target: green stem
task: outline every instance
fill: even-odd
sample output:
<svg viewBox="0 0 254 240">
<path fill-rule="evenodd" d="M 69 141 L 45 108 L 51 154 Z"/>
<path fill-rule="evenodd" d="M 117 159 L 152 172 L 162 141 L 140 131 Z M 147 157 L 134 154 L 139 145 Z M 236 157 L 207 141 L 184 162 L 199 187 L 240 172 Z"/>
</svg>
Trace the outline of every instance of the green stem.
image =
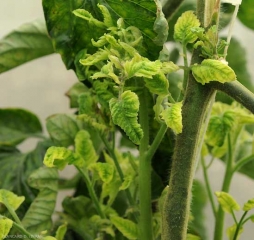
<svg viewBox="0 0 254 240">
<path fill-rule="evenodd" d="M 97 211 L 101 218 L 105 219 L 106 217 L 104 213 L 101 208 L 99 201 L 93 187 L 89 177 L 87 173 L 84 169 L 77 167 L 78 170 L 81 174 L 85 182 L 90 196 L 92 201 L 94 204 Z"/>
<path fill-rule="evenodd" d="M 151 161 L 147 159 L 146 151 L 148 150 L 149 142 L 149 125 L 148 112 L 147 95 L 147 91 L 144 87 L 143 93 L 139 95 L 140 104 L 140 108 L 139 115 L 140 123 L 144 133 L 144 135 L 141 141 L 139 149 L 139 155 L 140 159 L 139 168 L 139 195 L 140 217 L 139 226 L 140 230 L 139 234 L 139 239 L 149 240 L 153 240 L 152 221 L 151 196 Z"/>
<path fill-rule="evenodd" d="M 200 153 L 200 149 L 205 132 L 211 107 L 211 103 L 214 99 L 215 91 L 206 85 L 204 86 L 196 82 L 192 75 L 190 73 L 182 109 L 182 118 L 183 130 L 181 134 L 177 135 L 176 140 L 172 166 L 170 174 L 169 188 L 165 198 L 163 215 L 162 218 L 162 240 L 186 240 L 187 228 L 189 218 L 192 184 L 197 162 Z M 201 62 L 198 51 L 194 51 L 192 60 L 192 64 Z"/>
<path fill-rule="evenodd" d="M 243 222 L 246 215 L 247 215 L 248 211 L 245 211 L 240 220 L 238 224 L 237 225 L 237 226 L 234 236 L 233 240 L 237 240 L 238 234 L 240 229 L 244 222 Z"/>
<path fill-rule="evenodd" d="M 254 154 L 251 155 L 245 158 L 241 159 L 238 161 L 237 162 L 234 167 L 232 171 L 232 172 L 236 172 L 240 169 L 246 164 L 254 160 Z"/>
<path fill-rule="evenodd" d="M 124 175 L 122 170 L 115 153 L 114 148 L 114 142 L 112 149 L 108 141 L 102 136 L 102 140 L 108 151 L 113 160 L 115 165 L 120 178 L 123 183 L 124 181 Z M 135 206 L 135 202 L 131 194 L 129 188 L 125 189 L 125 193 L 129 202 L 131 206 Z M 135 214 L 134 216 L 137 221 L 138 219 L 138 218 Z"/>
<path fill-rule="evenodd" d="M 224 192 L 229 192 L 230 184 L 232 179 L 233 173 L 232 175 L 233 161 L 234 161 L 233 157 L 233 153 L 231 139 L 230 134 L 228 134 L 228 156 L 226 164 L 226 169 L 223 183 L 222 190 Z M 220 205 L 217 212 L 216 216 L 216 220 L 214 234 L 214 240 L 221 240 L 223 239 L 223 235 L 224 223 L 225 213 Z"/>
<path fill-rule="evenodd" d="M 13 218 L 16 223 L 20 225 L 22 225 L 22 224 L 19 218 L 16 213 L 11 206 L 8 206 L 10 205 L 6 203 L 4 204 Z"/>
<path fill-rule="evenodd" d="M 210 183 L 207 171 L 207 167 L 205 166 L 205 162 L 203 157 L 201 157 L 201 161 L 203 172 L 206 188 L 211 205 L 214 216 L 215 218 L 216 216 L 216 210 L 217 212 L 213 196 L 213 193 L 212 192 Z"/>
<path fill-rule="evenodd" d="M 166 124 L 161 124 L 161 126 L 153 142 L 149 148 L 146 154 L 147 161 L 151 161 L 151 160 L 159 146 L 167 130 L 167 128 Z"/>
</svg>

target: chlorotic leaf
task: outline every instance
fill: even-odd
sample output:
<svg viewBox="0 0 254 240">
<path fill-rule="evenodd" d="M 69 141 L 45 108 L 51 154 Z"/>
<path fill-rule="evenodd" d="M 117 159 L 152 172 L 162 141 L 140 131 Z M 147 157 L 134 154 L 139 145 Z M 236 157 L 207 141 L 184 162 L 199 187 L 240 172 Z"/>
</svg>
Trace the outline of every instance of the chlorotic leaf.
<svg viewBox="0 0 254 240">
<path fill-rule="evenodd" d="M 209 145 L 214 146 L 222 146 L 227 136 L 227 135 L 234 126 L 235 124 L 235 120 L 236 120 L 234 112 L 230 112 L 228 111 L 221 115 L 216 115 L 211 117 L 209 123 L 206 135 L 206 141 Z"/>
<path fill-rule="evenodd" d="M 221 61 L 212 59 L 204 59 L 200 65 L 196 64 L 191 67 L 192 73 L 197 82 L 201 83 L 203 85 L 212 81 L 217 81 L 222 83 L 229 82 L 236 80 L 236 76 L 235 73 L 232 68 L 231 68 L 227 65 Z"/>
<path fill-rule="evenodd" d="M 162 67 L 161 69 L 164 74 L 172 73 L 178 71 L 180 69 L 179 66 L 178 66 L 171 61 L 170 62 L 166 61 L 168 62 L 164 62 L 162 63 Z"/>
<path fill-rule="evenodd" d="M 101 11 L 104 18 L 104 21 L 103 21 L 106 27 L 112 27 L 114 26 L 113 21 L 113 20 L 110 13 L 108 9 L 103 5 L 98 4 L 97 7 L 98 5 L 98 7 Z"/>
<path fill-rule="evenodd" d="M 244 205 L 243 209 L 244 211 L 248 211 L 254 208 L 254 199 L 251 199 L 247 201 Z"/>
<path fill-rule="evenodd" d="M 111 216 L 110 219 L 113 225 L 128 239 L 134 239 L 132 240 L 138 239 L 138 229 L 137 225 L 133 222 L 127 219 L 122 218 L 117 216 Z"/>
<path fill-rule="evenodd" d="M 138 96 L 134 93 L 129 90 L 122 93 L 120 99 L 114 99 L 116 98 L 111 99 L 109 103 L 113 121 L 116 125 L 120 126 L 126 133 L 132 142 L 138 145 L 143 137 L 143 132 L 137 118 L 138 114 L 139 107 L 139 103 Z"/>
<path fill-rule="evenodd" d="M 55 209 L 56 200 L 57 196 L 58 184 L 58 174 L 57 169 L 42 167 L 35 171 L 30 175 L 29 182 L 30 186 L 39 190 L 39 193 L 35 199 L 30 206 L 23 219 L 22 220 L 22 226 L 32 234 L 37 234 L 43 231 L 50 231 L 52 226 L 52 220 L 51 218 Z"/>
<path fill-rule="evenodd" d="M 80 130 L 77 134 L 75 138 L 75 152 L 79 157 L 83 159 L 82 164 L 87 167 L 91 164 L 95 163 L 98 160 L 98 156 L 94 148 L 93 144 L 91 140 L 90 135 L 87 131 L 83 130 Z"/>
<path fill-rule="evenodd" d="M 60 240 L 56 238 L 51 236 L 47 236 L 42 238 L 44 239 L 42 240 Z"/>
<path fill-rule="evenodd" d="M 224 212 L 231 213 L 232 213 L 233 210 L 237 210 L 236 211 L 240 210 L 240 206 L 239 205 L 233 197 L 229 194 L 225 192 L 215 192 L 215 194 L 217 197 L 218 201 L 220 204 Z"/>
<path fill-rule="evenodd" d="M 168 87 L 169 89 L 169 84 L 168 80 L 163 73 L 159 73 L 159 74 L 154 75 L 152 79 L 146 78 L 144 78 L 145 84 L 146 82 L 146 87 L 148 88 L 150 92 L 155 94 L 165 96 L 169 94 Z"/>
<path fill-rule="evenodd" d="M 103 182 L 108 183 L 112 181 L 114 174 L 114 166 L 108 163 L 103 163 L 99 162 L 92 165 L 92 168 L 96 171 L 97 171 L 98 174 Z"/>
<path fill-rule="evenodd" d="M 124 177 L 124 181 L 123 181 L 121 186 L 120 186 L 119 190 L 124 190 L 128 188 L 129 188 L 129 187 L 133 181 L 134 180 L 134 176 L 130 175 L 128 175 Z"/>
<path fill-rule="evenodd" d="M 17 210 L 21 204 L 22 204 L 25 199 L 23 196 L 20 197 L 13 193 L 9 191 L 4 189 L 0 189 L 0 203 L 4 204 L 7 208 L 10 208 L 14 210 Z"/>
<path fill-rule="evenodd" d="M 2 240 L 6 239 L 6 237 L 11 229 L 13 224 L 13 221 L 7 218 L 0 218 L 0 240 Z"/>
<path fill-rule="evenodd" d="M 235 223 L 234 225 L 233 225 L 226 230 L 227 235 L 229 239 L 230 240 L 238 240 L 240 239 L 240 235 L 243 231 L 243 227 L 240 227 L 239 232 L 238 230 L 238 235 L 236 239 L 234 238 L 237 226 Z"/>
<path fill-rule="evenodd" d="M 67 149 L 63 147 L 59 147 L 51 146 L 47 151 L 44 158 L 43 162 L 46 166 L 51 168 L 54 167 L 58 168 L 60 170 L 64 169 L 67 164 L 75 162 L 75 160 L 76 160 L 72 151 Z"/>
<path fill-rule="evenodd" d="M 86 55 L 86 58 L 80 60 L 80 63 L 83 65 L 87 66 L 91 66 L 97 63 L 108 59 L 108 55 L 109 55 L 108 51 L 100 49 L 100 50 L 96 52 L 92 55 Z"/>
<path fill-rule="evenodd" d="M 162 111 L 161 115 L 162 119 L 164 119 L 167 126 L 173 130 L 175 134 L 178 134 L 182 132 L 183 125 L 182 124 L 182 102 L 179 102 L 174 104 L 168 108 Z"/>
<path fill-rule="evenodd" d="M 197 40 L 197 36 L 192 30 L 192 28 L 199 27 L 200 25 L 200 23 L 193 11 L 186 11 L 179 17 L 175 25 L 174 30 L 174 38 L 175 40 L 183 43 L 183 44 L 192 43 L 196 41 Z"/>
</svg>

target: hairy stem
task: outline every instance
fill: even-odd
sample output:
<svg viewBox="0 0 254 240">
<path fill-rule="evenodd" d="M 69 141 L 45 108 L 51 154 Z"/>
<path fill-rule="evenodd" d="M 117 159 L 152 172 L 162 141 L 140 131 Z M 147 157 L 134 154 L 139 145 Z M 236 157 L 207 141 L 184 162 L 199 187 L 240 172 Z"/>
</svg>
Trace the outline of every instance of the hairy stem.
<svg viewBox="0 0 254 240">
<path fill-rule="evenodd" d="M 151 240 L 153 239 L 152 224 L 151 196 L 151 161 L 147 159 L 146 154 L 148 149 L 149 141 L 149 121 L 148 116 L 147 95 L 147 91 L 144 87 L 143 93 L 139 95 L 140 105 L 140 123 L 144 133 L 139 149 L 140 158 L 139 169 L 139 194 L 140 214 L 139 229 L 140 227 L 139 239 Z"/>
<path fill-rule="evenodd" d="M 192 75 L 190 73 L 189 77 L 182 109 L 183 127 L 182 133 L 177 135 L 169 184 L 169 188 L 167 194 L 164 205 L 162 229 L 162 240 L 186 240 L 187 226 L 189 217 L 191 197 L 191 191 L 195 169 L 200 152 L 200 148 L 206 127 L 204 125 L 210 113 L 206 110 L 211 108 L 210 107 L 213 100 L 215 91 L 208 86 L 203 86 L 195 81 Z M 199 57 L 199 52 L 195 51 L 193 54 L 192 62 L 197 63 L 201 61 Z"/>
<path fill-rule="evenodd" d="M 232 144 L 230 136 L 230 134 L 228 134 L 228 155 L 226 165 L 226 169 L 223 183 L 222 190 L 224 192 L 228 192 L 230 187 L 230 185 L 232 178 L 232 171 L 234 159 L 233 156 Z M 223 239 L 223 235 L 224 223 L 225 213 L 220 205 L 217 212 L 216 216 L 216 220 L 214 234 L 214 240 L 221 240 Z"/>
<path fill-rule="evenodd" d="M 224 83 L 224 84 L 217 82 L 212 82 L 208 84 L 215 89 L 225 93 L 226 94 L 241 104 L 246 108 L 253 113 L 254 113 L 254 94 L 250 91 L 243 85 L 238 81 L 231 81 L 233 82 Z"/>
</svg>

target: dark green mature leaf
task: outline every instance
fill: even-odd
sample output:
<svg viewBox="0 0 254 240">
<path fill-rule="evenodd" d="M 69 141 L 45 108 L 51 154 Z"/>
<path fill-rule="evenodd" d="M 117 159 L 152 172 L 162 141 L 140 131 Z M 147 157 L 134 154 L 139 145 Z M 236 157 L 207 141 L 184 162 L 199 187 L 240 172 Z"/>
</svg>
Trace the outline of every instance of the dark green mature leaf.
<svg viewBox="0 0 254 240">
<path fill-rule="evenodd" d="M 243 24 L 248 27 L 254 30 L 254 4 L 253 0 L 245 0 L 243 1 L 242 1 L 238 15 L 238 17 Z"/>
<path fill-rule="evenodd" d="M 68 0 L 64 1 L 52 0 L 43 0 L 43 5 L 48 31 L 52 39 L 56 52 L 60 53 L 63 61 L 68 69 L 75 69 L 74 62 L 75 56 L 81 49 L 86 48 L 92 53 L 95 49 L 91 42 L 91 38 L 96 39 L 100 37 L 105 31 L 105 29 L 97 28 L 90 26 L 88 22 L 80 18 L 76 17 L 72 12 L 77 9 L 85 9 L 91 13 L 95 17 L 100 17 L 99 10 L 96 6 L 96 2 L 91 2 L 87 0 Z"/>
<path fill-rule="evenodd" d="M 42 167 L 33 172 L 30 177 L 29 182 L 30 186 L 39 190 L 40 191 L 36 198 L 31 205 L 26 214 L 22 220 L 22 223 L 25 229 L 34 234 L 39 234 L 44 230 L 50 231 L 52 223 L 51 217 L 54 212 L 57 194 L 58 182 L 58 173 L 56 169 L 46 168 Z"/>
<path fill-rule="evenodd" d="M 41 133 L 42 129 L 40 122 L 36 115 L 26 110 L 21 109 L 7 108 L 5 109 L 0 109 L 0 146 L 14 146 L 21 142 L 27 138 L 35 135 L 36 134 Z"/>
<path fill-rule="evenodd" d="M 79 130 L 79 127 L 77 122 L 71 115 L 63 114 L 57 114 L 47 118 L 46 125 L 48 131 L 52 139 L 56 145 L 61 146 L 67 147 L 73 144 L 74 144 L 74 139 L 76 135 L 76 134 Z"/>
<path fill-rule="evenodd" d="M 24 63 L 34 59 L 54 53 L 53 45 L 47 33 L 45 21 L 40 19 L 29 23 L 25 24 L 10 33 L 2 39 L 0 41 L 0 73 L 7 71 Z"/>
</svg>

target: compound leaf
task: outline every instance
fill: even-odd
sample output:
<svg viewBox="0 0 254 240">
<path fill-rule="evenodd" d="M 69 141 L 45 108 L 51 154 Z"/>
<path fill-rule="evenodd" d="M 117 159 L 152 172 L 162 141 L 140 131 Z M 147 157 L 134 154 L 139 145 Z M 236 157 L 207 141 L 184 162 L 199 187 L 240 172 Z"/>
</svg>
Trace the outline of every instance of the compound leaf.
<svg viewBox="0 0 254 240">
<path fill-rule="evenodd" d="M 223 83 L 232 81 L 236 80 L 236 76 L 235 73 L 232 68 L 229 67 L 229 66 L 222 62 L 218 60 L 210 59 L 204 59 L 200 65 L 195 64 L 191 67 L 192 73 L 197 82 L 201 83 L 203 85 L 210 82 L 211 81 L 217 81 Z"/>
<path fill-rule="evenodd" d="M 30 23 L 24 24 L 17 29 L 13 31 L 6 36 L 0 40 L 0 73 L 7 71 L 20 65 L 27 62 L 40 57 L 54 53 L 53 45 L 48 35 L 46 30 L 45 21 L 40 19 Z"/>
<path fill-rule="evenodd" d="M 116 125 L 120 126 L 126 133 L 132 142 L 138 145 L 143 136 L 143 132 L 137 118 L 138 114 L 139 107 L 139 103 L 138 96 L 134 93 L 129 90 L 122 93 L 120 99 L 114 99 L 116 98 L 111 99 L 109 103 L 113 121 Z"/>
</svg>

